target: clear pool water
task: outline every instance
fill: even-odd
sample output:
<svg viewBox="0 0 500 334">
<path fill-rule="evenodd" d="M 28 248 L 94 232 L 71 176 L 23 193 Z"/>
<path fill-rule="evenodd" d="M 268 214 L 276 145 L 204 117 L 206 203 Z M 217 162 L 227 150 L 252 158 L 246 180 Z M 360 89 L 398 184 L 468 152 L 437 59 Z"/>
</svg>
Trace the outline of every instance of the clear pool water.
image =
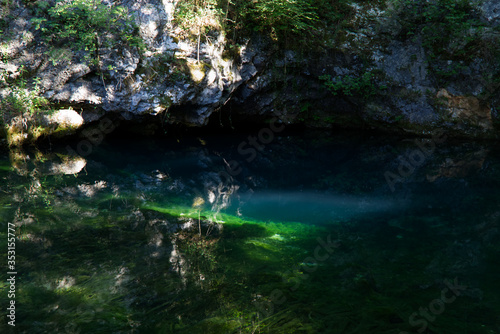
<svg viewBox="0 0 500 334">
<path fill-rule="evenodd" d="M 278 136 L 251 155 L 241 154 L 241 143 L 248 142 L 248 135 L 211 135 L 166 139 L 110 139 L 93 147 L 91 155 L 73 156 L 65 145 L 42 151 L 31 150 L 4 152 L 0 157 L 0 252 L 4 261 L 0 300 L 4 315 L 0 321 L 1 333 L 254 333 L 500 333 L 500 250 L 499 235 L 500 213 L 500 152 L 495 143 L 443 142 L 424 152 L 421 145 L 433 146 L 421 139 L 313 132 Z M 15 228 L 15 297 L 9 297 L 11 286 L 7 273 L 8 227 Z M 15 328 L 9 325 L 7 306 L 15 299 Z"/>
</svg>

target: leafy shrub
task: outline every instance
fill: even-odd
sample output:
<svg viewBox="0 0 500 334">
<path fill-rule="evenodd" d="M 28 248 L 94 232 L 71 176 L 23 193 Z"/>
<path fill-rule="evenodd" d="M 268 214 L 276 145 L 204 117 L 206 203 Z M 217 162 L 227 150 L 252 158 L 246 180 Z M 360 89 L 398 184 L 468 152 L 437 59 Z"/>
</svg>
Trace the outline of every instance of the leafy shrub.
<svg viewBox="0 0 500 334">
<path fill-rule="evenodd" d="M 376 81 L 376 77 L 374 73 L 370 71 L 366 71 L 360 76 L 346 75 L 342 76 L 338 76 L 334 78 L 330 75 L 323 75 L 318 78 L 324 82 L 324 84 L 330 92 L 334 95 L 342 94 L 346 96 L 350 96 L 357 95 L 366 98 L 374 96 L 386 87 L 382 85 L 378 85 Z"/>
<path fill-rule="evenodd" d="M 38 82 L 35 78 L 33 87 L 28 87 L 26 80 L 20 79 L 17 83 L 10 85 L 5 99 L 0 100 L 0 108 L 3 118 L 7 116 L 11 117 L 24 115 L 26 113 L 32 116 L 39 112 L 39 111 L 48 109 L 49 103 L 47 99 L 39 95 L 39 87 Z"/>
<path fill-rule="evenodd" d="M 68 1 L 56 1 L 54 6 L 47 1 L 37 1 L 38 16 L 31 21 L 35 24 L 35 29 L 41 31 L 45 42 L 52 46 L 57 46 L 63 44 L 70 44 L 75 51 L 86 51 L 87 59 L 96 64 L 99 58 L 99 50 L 103 47 L 111 47 L 118 44 L 123 44 L 143 50 L 145 46 L 143 41 L 138 35 L 137 27 L 125 7 L 113 5 L 109 6 L 98 0 L 72 0 Z"/>
<path fill-rule="evenodd" d="M 188 33 L 188 35 L 196 36 L 198 46 L 197 49 L 197 61 L 199 62 L 200 45 L 201 41 L 201 36 L 206 34 L 211 29 L 219 29 L 221 25 L 222 10 L 218 6 L 218 0 L 186 0 L 184 1 L 178 1 L 176 9 L 176 13 L 174 21 L 176 23 Z"/>
<path fill-rule="evenodd" d="M 43 134 L 43 129 L 39 126 L 35 120 L 39 119 L 40 115 L 51 112 L 49 101 L 45 98 L 40 96 L 39 83 L 35 78 L 33 85 L 28 85 L 25 79 L 21 78 L 7 88 L 7 94 L 0 101 L 0 124 L 4 129 L 9 145 L 16 146 L 24 143 L 30 141 L 34 142 L 39 136 Z"/>
<path fill-rule="evenodd" d="M 174 21 L 195 36 L 206 33 L 209 29 L 221 30 L 225 31 L 231 40 L 235 41 L 237 33 L 247 35 L 256 31 L 267 34 L 278 42 L 284 42 L 299 39 L 305 36 L 309 36 L 312 31 L 316 30 L 316 25 L 319 21 L 318 8 L 315 3 L 325 3 L 330 2 L 325 0 L 258 0 L 254 1 L 242 0 L 186 0 L 178 2 Z"/>
<path fill-rule="evenodd" d="M 197 36 L 199 32 L 206 33 L 208 29 L 217 29 L 221 28 L 223 13 L 222 9 L 218 7 L 218 0 L 184 0 L 177 3 L 174 21 L 177 24 L 187 32 Z"/>
<path fill-rule="evenodd" d="M 402 0 L 399 5 L 401 5 L 403 26 L 406 28 L 405 33 L 407 37 L 418 34 L 422 38 L 423 46 L 428 50 L 430 57 L 437 57 L 444 55 L 448 57 L 465 59 L 474 57 L 470 52 L 478 38 L 480 30 L 484 27 L 479 20 L 477 10 L 469 0 L 444 0 L 418 1 Z"/>
<path fill-rule="evenodd" d="M 317 8 L 312 5 L 308 0 L 290 0 L 286 1 L 278 0 L 261 0 L 251 3 L 247 14 L 253 22 L 254 29 L 258 31 L 268 31 L 274 39 L 287 38 L 287 35 L 300 34 L 304 34 L 316 29 L 314 24 L 318 19 Z"/>
</svg>

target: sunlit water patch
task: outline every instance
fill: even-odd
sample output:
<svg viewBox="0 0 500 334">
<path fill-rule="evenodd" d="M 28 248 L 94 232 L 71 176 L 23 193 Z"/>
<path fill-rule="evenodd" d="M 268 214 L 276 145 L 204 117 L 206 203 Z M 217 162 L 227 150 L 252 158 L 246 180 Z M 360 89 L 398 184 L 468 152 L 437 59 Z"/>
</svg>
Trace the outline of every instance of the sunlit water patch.
<svg viewBox="0 0 500 334">
<path fill-rule="evenodd" d="M 376 214 L 392 212 L 396 212 L 403 209 L 404 203 L 395 201 L 389 197 L 385 199 L 367 195 L 359 195 L 333 194 L 326 192 L 302 191 L 298 192 L 296 191 L 284 190 L 282 191 L 270 191 L 254 192 L 244 200 L 240 202 L 236 201 L 229 209 L 233 214 L 247 216 L 262 220 L 293 221 L 315 224 L 333 223 L 346 220 L 357 217 L 366 217 Z"/>
</svg>

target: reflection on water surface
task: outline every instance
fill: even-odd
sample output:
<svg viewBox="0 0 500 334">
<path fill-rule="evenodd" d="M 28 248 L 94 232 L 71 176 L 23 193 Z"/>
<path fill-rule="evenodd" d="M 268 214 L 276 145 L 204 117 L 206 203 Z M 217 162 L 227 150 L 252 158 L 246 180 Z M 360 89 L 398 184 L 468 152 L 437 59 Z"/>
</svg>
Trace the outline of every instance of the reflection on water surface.
<svg viewBox="0 0 500 334">
<path fill-rule="evenodd" d="M 86 157 L 71 156 L 61 147 L 49 152 L 15 151 L 0 156 L 0 215 L 3 228 L 0 243 L 2 253 L 7 256 L 7 223 L 16 225 L 16 333 L 398 333 L 402 332 L 451 333 L 500 333 L 499 251 L 498 234 L 500 215 L 500 152 L 494 146 L 470 143 L 445 143 L 391 190 L 383 173 L 397 170 L 399 160 L 416 148 L 412 141 L 387 138 L 308 134 L 277 137 L 249 163 L 236 149 L 245 138 L 236 136 L 209 136 L 180 140 L 108 140 Z M 3 306 L 8 305 L 9 282 L 4 280 L 0 297 Z M 237 161 L 242 170 L 228 178 L 227 163 Z M 0 323 L 3 332 L 10 330 L 5 316 Z"/>
</svg>

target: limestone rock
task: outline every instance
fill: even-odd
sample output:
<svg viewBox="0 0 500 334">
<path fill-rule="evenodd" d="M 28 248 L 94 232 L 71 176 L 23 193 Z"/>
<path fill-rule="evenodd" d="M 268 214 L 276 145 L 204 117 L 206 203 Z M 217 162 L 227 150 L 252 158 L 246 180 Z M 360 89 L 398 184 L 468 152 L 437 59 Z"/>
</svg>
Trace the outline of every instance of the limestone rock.
<svg viewBox="0 0 500 334">
<path fill-rule="evenodd" d="M 496 0 L 487 0 L 482 3 L 481 8 L 483 12 L 486 19 L 495 26 L 498 26 L 500 23 L 500 3 Z"/>
<path fill-rule="evenodd" d="M 491 107 L 482 103 L 477 97 L 471 96 L 458 96 L 450 94 L 446 89 L 440 89 L 437 94 L 436 97 L 443 100 L 446 111 L 450 118 L 455 121 L 479 127 L 484 131 L 493 129 Z"/>
<path fill-rule="evenodd" d="M 493 123 L 498 117 L 498 108 L 491 98 L 484 98 L 485 90 L 492 98 L 498 90 L 498 86 L 492 86 L 487 67 L 481 58 L 468 64 L 455 60 L 443 60 L 442 69 L 461 68 L 458 76 L 447 84 L 440 84 L 434 75 L 421 37 L 399 38 L 404 28 L 398 17 L 393 4 L 387 2 L 387 7 L 368 2 L 353 4 L 352 30 L 341 32 L 343 41 L 340 46 L 335 39 L 325 41 L 316 51 L 307 50 L 304 55 L 297 51 L 281 50 L 271 41 L 255 35 L 230 47 L 223 32 L 210 31 L 201 40 L 199 55 L 196 41 L 189 40 L 173 22 L 177 0 L 122 1 L 120 5 L 126 7 L 138 26 L 138 32 L 148 49 L 140 53 L 136 48 L 115 44 L 100 48 L 97 62 L 91 62 L 85 51 L 72 49 L 70 45 L 49 46 L 37 42 L 40 36 L 31 23 L 33 12 L 25 1 L 12 0 L 11 18 L 0 45 L 0 52 L 7 61 L 0 61 L 0 91 L 9 83 L 23 77 L 19 72 L 29 73 L 28 83 L 37 76 L 41 94 L 55 104 L 74 107 L 82 119 L 72 118 L 66 132 L 59 132 L 62 128 L 56 118 L 46 120 L 49 133 L 62 135 L 89 123 L 96 122 L 112 112 L 114 117 L 140 122 L 162 116 L 162 122 L 198 127 L 207 125 L 211 116 L 222 110 L 231 110 L 231 122 L 262 122 L 276 116 L 286 123 L 304 123 L 309 126 L 329 127 L 340 119 L 346 127 L 361 122 L 370 127 L 395 128 L 421 134 L 437 128 L 451 129 L 461 135 L 482 136 L 491 135 L 494 131 Z M 390 88 L 368 98 L 343 94 L 333 96 L 325 87 L 319 76 L 360 78 L 367 71 L 377 71 L 381 74 L 374 85 L 384 85 Z M 478 3 L 482 22 L 490 26 L 484 31 L 493 34 L 500 21 L 499 1 L 488 0 Z M 19 142 L 26 140 L 27 133 L 19 131 Z M 22 130 L 23 120 L 19 119 L 17 128 Z M 446 113 L 439 113 L 444 106 Z"/>
<path fill-rule="evenodd" d="M 74 110 L 70 109 L 62 109 L 57 111 L 45 117 L 48 122 L 48 125 L 54 125 L 61 128 L 68 129 L 76 129 L 83 125 L 84 121 L 81 115 Z"/>
</svg>

